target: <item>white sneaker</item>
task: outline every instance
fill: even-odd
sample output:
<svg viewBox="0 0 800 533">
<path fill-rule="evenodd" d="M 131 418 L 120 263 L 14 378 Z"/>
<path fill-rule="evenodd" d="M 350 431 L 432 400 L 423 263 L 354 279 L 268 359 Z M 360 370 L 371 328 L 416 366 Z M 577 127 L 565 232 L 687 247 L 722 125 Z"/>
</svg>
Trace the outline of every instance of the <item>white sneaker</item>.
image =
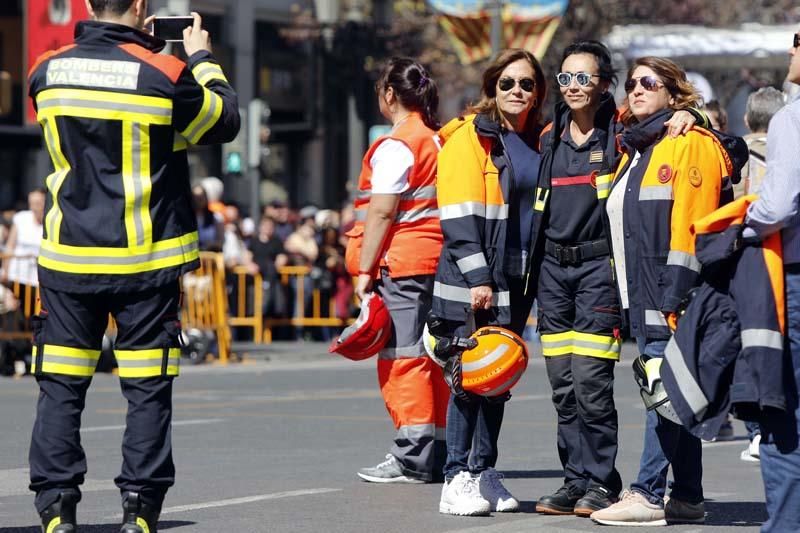
<svg viewBox="0 0 800 533">
<path fill-rule="evenodd" d="M 515 512 L 519 510 L 519 503 L 502 484 L 503 475 L 498 472 L 493 468 L 489 468 L 480 474 L 479 481 L 479 490 L 482 497 L 489 502 L 491 511 L 504 512 Z"/>
<path fill-rule="evenodd" d="M 481 496 L 478 478 L 473 478 L 470 473 L 465 471 L 460 473 L 449 482 L 445 481 L 442 490 L 439 507 L 439 513 L 463 516 L 484 516 L 489 515 L 490 509 L 490 503 Z"/>
<path fill-rule="evenodd" d="M 749 462 L 760 462 L 760 452 L 759 447 L 761 438 L 761 434 L 757 434 L 746 449 L 741 452 L 740 457 L 741 460 Z"/>
</svg>

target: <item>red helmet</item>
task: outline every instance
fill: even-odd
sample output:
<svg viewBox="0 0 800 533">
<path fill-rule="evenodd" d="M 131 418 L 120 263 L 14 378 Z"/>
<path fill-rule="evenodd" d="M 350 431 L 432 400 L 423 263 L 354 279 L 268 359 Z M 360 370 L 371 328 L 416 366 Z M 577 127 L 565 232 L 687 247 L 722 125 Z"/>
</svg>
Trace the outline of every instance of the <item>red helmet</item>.
<svg viewBox="0 0 800 533">
<path fill-rule="evenodd" d="M 464 351 L 461 356 L 461 368 L 462 386 L 464 390 L 483 396 L 493 397 L 504 394 L 514 386 L 527 368 L 528 358 L 528 352 L 526 344 L 518 335 L 507 329 L 495 326 L 489 326 L 478 329 L 470 338 L 477 340 L 478 344 L 475 348 Z"/>
<path fill-rule="evenodd" d="M 355 322 L 343 330 L 341 334 L 330 344 L 329 353 L 337 353 L 351 360 L 364 360 L 378 353 L 389 341 L 392 332 L 390 315 L 381 297 L 376 293 L 371 293 L 361 301 L 361 310 Z"/>
</svg>

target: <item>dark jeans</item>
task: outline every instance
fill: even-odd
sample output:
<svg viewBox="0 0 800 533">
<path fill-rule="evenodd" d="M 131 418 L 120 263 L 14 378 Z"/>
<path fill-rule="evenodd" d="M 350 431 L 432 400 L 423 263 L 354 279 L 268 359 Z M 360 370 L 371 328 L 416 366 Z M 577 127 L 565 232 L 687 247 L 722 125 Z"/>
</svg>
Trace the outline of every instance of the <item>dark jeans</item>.
<svg viewBox="0 0 800 533">
<path fill-rule="evenodd" d="M 464 471 L 478 473 L 496 465 L 498 454 L 497 444 L 504 413 L 505 402 L 501 400 L 491 400 L 475 395 L 467 402 L 451 394 L 448 406 L 446 431 L 447 459 L 444 470 L 445 478 L 449 480 Z"/>
<path fill-rule="evenodd" d="M 681 426 L 661 417 L 654 411 L 648 411 L 646 421 L 643 448 L 637 480 L 631 485 L 631 489 L 644 495 L 651 503 L 662 506 L 667 486 L 667 478 L 668 468 L 672 465 L 674 481 L 671 486 L 671 498 L 694 504 L 702 502 L 704 498 L 702 488 L 702 447 L 700 439 L 692 435 Z M 662 357 L 667 341 L 638 338 L 638 342 L 640 353 L 654 357 Z"/>
<path fill-rule="evenodd" d="M 451 394 L 448 405 L 446 426 L 447 458 L 444 469 L 445 479 L 451 479 L 461 472 L 466 471 L 477 473 L 496 465 L 498 454 L 498 440 L 503 418 L 505 402 L 509 396 L 488 399 L 473 394 L 470 401 L 464 401 Z M 511 324 L 505 326 L 521 336 L 530 312 L 535 295 L 532 289 L 526 292 L 523 281 L 517 277 L 508 279 L 511 302 Z M 486 324 L 477 323 L 478 328 Z M 462 327 L 460 334 L 465 334 Z"/>
<path fill-rule="evenodd" d="M 767 511 L 770 519 L 762 525 L 761 533 L 786 533 L 800 531 L 800 445 L 800 402 L 798 402 L 798 391 L 800 387 L 800 264 L 785 265 L 787 311 L 786 320 L 788 337 L 785 343 L 784 374 L 784 392 L 786 396 L 788 414 L 775 415 L 761 421 L 762 438 L 760 448 L 761 470 L 765 488 Z"/>
</svg>

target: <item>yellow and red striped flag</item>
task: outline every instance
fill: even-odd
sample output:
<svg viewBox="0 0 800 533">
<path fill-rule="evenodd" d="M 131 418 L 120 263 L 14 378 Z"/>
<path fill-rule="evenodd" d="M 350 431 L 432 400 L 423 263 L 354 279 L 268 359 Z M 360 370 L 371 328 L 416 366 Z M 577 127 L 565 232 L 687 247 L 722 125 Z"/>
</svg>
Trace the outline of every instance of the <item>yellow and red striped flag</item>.
<svg viewBox="0 0 800 533">
<path fill-rule="evenodd" d="M 502 2 L 502 15 L 503 23 L 502 44 L 504 48 L 523 48 L 532 52 L 537 58 L 541 59 L 550 43 L 568 4 L 568 0 L 518 0 Z M 431 0 L 431 5 L 439 12 L 438 21 L 447 34 L 462 64 L 468 64 L 491 57 L 491 13 L 488 9 L 493 2 L 489 0 L 469 0 L 463 1 Z"/>
</svg>

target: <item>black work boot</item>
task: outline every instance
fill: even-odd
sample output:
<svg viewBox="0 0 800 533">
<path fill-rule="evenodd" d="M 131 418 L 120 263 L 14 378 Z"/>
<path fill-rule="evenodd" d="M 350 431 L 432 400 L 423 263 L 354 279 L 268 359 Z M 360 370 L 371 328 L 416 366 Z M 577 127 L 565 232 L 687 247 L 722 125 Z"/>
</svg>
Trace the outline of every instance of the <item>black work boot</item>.
<svg viewBox="0 0 800 533">
<path fill-rule="evenodd" d="M 77 532 L 76 512 L 77 504 L 80 499 L 80 493 L 76 490 L 68 489 L 61 492 L 57 501 L 49 506 L 40 513 L 43 533 L 73 533 Z"/>
<path fill-rule="evenodd" d="M 142 501 L 139 494 L 134 492 L 127 492 L 123 494 L 122 506 L 123 508 L 123 523 L 120 533 L 157 533 L 157 523 L 160 512 L 160 507 L 156 507 Z"/>
<path fill-rule="evenodd" d="M 537 501 L 536 506 L 536 512 L 547 514 L 561 515 L 574 513 L 575 504 L 584 496 L 584 491 L 574 485 L 565 484 L 561 487 L 553 494 L 544 496 Z"/>
<path fill-rule="evenodd" d="M 589 488 L 586 493 L 581 499 L 577 501 L 574 507 L 574 514 L 583 517 L 589 517 L 595 511 L 607 508 L 618 501 L 617 495 L 612 493 L 612 491 L 603 486 L 597 485 Z"/>
</svg>

